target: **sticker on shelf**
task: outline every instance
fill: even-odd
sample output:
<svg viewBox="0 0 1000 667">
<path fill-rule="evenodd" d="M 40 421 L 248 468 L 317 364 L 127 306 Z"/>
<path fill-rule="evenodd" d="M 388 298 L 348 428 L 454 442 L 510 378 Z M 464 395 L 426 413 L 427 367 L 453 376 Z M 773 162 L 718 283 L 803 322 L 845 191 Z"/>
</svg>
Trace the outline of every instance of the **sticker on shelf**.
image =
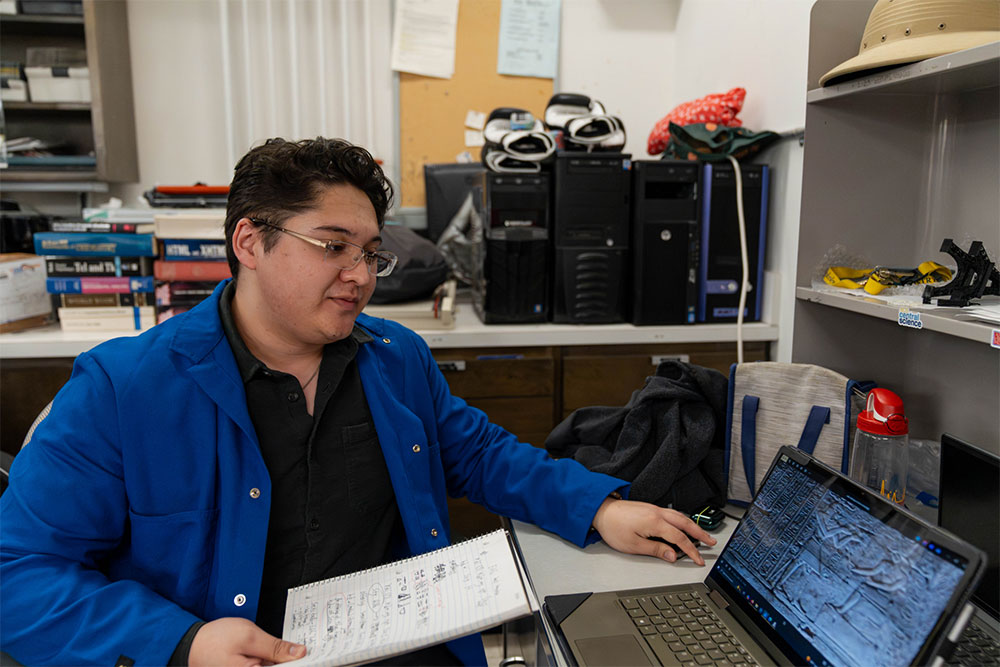
<svg viewBox="0 0 1000 667">
<path fill-rule="evenodd" d="M 906 308 L 901 308 L 898 312 L 898 316 L 897 321 L 900 326 L 917 329 L 923 329 L 923 324 L 920 313 L 913 312 Z"/>
<path fill-rule="evenodd" d="M 992 347 L 1000 349 L 1000 329 L 993 329 L 991 333 L 991 339 L 990 343 Z"/>
</svg>

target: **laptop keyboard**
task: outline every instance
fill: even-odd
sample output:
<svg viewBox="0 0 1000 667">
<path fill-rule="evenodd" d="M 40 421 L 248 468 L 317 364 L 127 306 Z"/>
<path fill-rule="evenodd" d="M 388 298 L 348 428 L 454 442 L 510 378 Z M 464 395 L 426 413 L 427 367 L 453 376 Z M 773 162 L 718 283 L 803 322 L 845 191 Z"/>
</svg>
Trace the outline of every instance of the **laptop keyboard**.
<svg viewBox="0 0 1000 667">
<path fill-rule="evenodd" d="M 1000 644 L 974 621 L 968 624 L 953 653 L 947 662 L 953 666 L 994 666 L 1000 664 Z"/>
<path fill-rule="evenodd" d="M 747 650 L 718 617 L 710 604 L 697 592 L 686 592 L 642 597 L 631 597 L 619 598 L 622 608 L 630 617 L 662 664 L 667 665 L 697 666 L 714 665 L 722 666 L 758 664 Z"/>
</svg>

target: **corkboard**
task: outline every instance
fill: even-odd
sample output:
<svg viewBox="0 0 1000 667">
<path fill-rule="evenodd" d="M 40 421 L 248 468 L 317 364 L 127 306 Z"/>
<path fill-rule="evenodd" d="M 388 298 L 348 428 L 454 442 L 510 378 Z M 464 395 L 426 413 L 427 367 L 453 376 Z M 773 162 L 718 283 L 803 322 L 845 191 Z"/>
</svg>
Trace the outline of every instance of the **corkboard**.
<svg viewBox="0 0 1000 667">
<path fill-rule="evenodd" d="M 451 80 L 440 79 L 400 72 L 399 78 L 400 124 L 401 205 L 405 207 L 423 207 L 425 203 L 423 167 L 426 163 L 454 163 L 458 154 L 466 150 L 478 161 L 481 147 L 465 147 L 465 116 L 469 109 L 487 114 L 497 107 L 508 106 L 524 108 L 541 118 L 553 91 L 552 79 L 501 75 L 497 73 L 497 59 L 501 4 L 501 0 L 460 0 L 457 27 L 455 71 Z"/>
</svg>

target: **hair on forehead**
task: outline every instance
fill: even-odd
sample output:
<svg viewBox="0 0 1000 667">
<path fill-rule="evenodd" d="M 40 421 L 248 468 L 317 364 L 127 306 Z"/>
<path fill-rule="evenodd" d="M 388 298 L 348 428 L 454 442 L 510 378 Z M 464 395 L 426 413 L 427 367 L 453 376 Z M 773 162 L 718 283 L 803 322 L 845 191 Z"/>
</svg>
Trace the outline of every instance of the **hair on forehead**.
<svg viewBox="0 0 1000 667">
<path fill-rule="evenodd" d="M 383 228 L 385 216 L 393 197 L 393 188 L 380 166 L 367 150 L 344 140 L 319 138 L 293 142 L 275 137 L 250 150 L 236 165 L 228 199 L 225 226 L 228 262 L 235 279 L 238 275 L 239 265 L 232 248 L 232 239 L 237 223 L 244 218 L 256 218 L 279 224 L 294 215 L 314 207 L 325 188 L 343 184 L 355 187 L 366 195 L 374 210 L 379 231 Z M 279 231 L 264 226 L 261 230 L 265 251 L 272 249 Z"/>
</svg>

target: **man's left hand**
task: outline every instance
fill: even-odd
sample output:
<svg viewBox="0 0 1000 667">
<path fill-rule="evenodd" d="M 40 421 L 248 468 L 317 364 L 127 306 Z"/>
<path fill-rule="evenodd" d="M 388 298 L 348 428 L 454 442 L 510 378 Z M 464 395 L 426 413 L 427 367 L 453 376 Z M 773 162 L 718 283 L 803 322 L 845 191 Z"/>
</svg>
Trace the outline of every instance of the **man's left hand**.
<svg viewBox="0 0 1000 667">
<path fill-rule="evenodd" d="M 662 508 L 649 503 L 608 498 L 602 504 L 595 515 L 593 525 L 607 544 L 618 551 L 653 556 L 673 563 L 679 555 L 668 545 L 648 538 L 658 537 L 675 545 L 699 565 L 705 565 L 704 560 L 689 538 L 694 538 L 709 546 L 714 545 L 717 541 L 685 515 L 675 510 Z"/>
</svg>

